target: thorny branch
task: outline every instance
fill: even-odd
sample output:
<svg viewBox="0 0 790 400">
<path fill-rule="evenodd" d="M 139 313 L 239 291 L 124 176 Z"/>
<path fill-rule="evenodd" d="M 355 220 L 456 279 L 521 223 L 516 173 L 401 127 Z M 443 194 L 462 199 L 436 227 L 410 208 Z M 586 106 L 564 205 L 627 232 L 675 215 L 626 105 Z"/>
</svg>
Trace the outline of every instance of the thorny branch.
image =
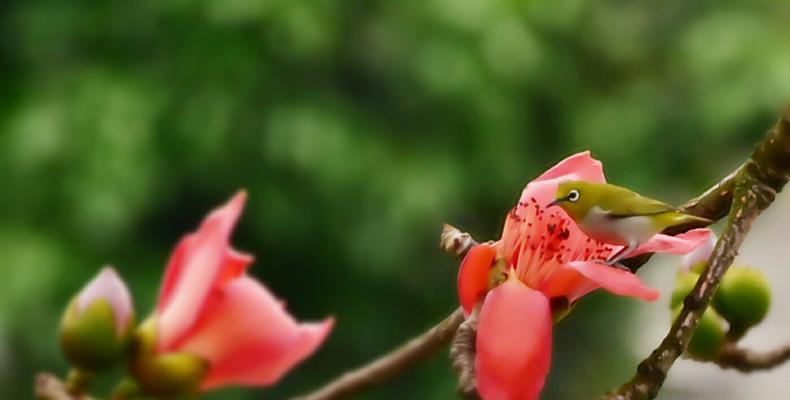
<svg viewBox="0 0 790 400">
<path fill-rule="evenodd" d="M 761 212 L 768 208 L 790 177 L 790 107 L 780 120 L 756 147 L 750 159 L 733 174 L 717 185 L 718 189 L 708 192 L 688 205 L 689 212 L 705 212 L 710 217 L 720 215 L 728 205 L 728 220 L 704 271 L 693 290 L 685 300 L 681 313 L 660 345 L 644 360 L 640 363 L 634 376 L 614 393 L 603 398 L 613 400 L 639 400 L 655 398 L 675 360 L 683 353 L 702 315 L 708 306 L 715 291 L 736 255 L 753 222 Z M 730 359 L 732 367 L 739 364 L 731 362 L 748 360 L 743 357 Z"/>
</svg>

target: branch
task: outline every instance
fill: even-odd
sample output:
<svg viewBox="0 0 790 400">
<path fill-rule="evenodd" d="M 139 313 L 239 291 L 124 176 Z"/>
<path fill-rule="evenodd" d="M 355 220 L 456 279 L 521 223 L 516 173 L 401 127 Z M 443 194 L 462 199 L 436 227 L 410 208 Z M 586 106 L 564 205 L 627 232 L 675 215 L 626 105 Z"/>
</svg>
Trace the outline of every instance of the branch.
<svg viewBox="0 0 790 400">
<path fill-rule="evenodd" d="M 41 373 L 36 377 L 35 386 L 35 398 L 41 400 L 91 400 L 90 396 L 80 395 L 72 395 L 67 389 L 66 384 L 56 377 L 48 373 Z"/>
<path fill-rule="evenodd" d="M 470 315 L 459 327 L 450 347 L 450 356 L 453 368 L 459 377 L 459 381 L 457 389 L 458 393 L 463 397 L 467 399 L 478 399 L 477 386 L 477 381 L 475 371 L 475 349 L 478 320 L 479 306 L 477 306 Z"/>
<path fill-rule="evenodd" d="M 443 349 L 453 338 L 458 328 L 464 320 L 463 311 L 458 308 L 438 324 L 421 335 L 414 338 L 394 350 L 363 366 L 345 373 L 339 377 L 313 392 L 297 398 L 299 400 L 329 400 L 346 398 L 356 393 L 375 386 L 395 377 Z M 464 233 L 452 226 L 445 224 L 441 236 L 440 247 L 449 253 L 462 257 L 477 243 L 468 233 Z"/>
<path fill-rule="evenodd" d="M 790 344 L 780 348 L 767 352 L 756 352 L 752 350 L 741 348 L 733 344 L 726 347 L 724 350 L 714 362 L 722 368 L 727 369 L 733 369 L 744 373 L 772 369 L 790 360 Z"/>
<path fill-rule="evenodd" d="M 689 204 L 690 209 L 701 212 L 710 212 L 711 217 L 717 215 L 731 197 L 727 224 L 724 228 L 706 268 L 692 291 L 685 300 L 683 309 L 661 344 L 638 366 L 636 374 L 616 392 L 603 398 L 615 400 L 639 400 L 655 398 L 675 360 L 682 354 L 721 280 L 735 257 L 752 223 L 773 201 L 790 177 L 790 107 L 783 117 L 768 133 L 762 142 L 757 145 L 750 159 L 715 188 Z"/>
</svg>

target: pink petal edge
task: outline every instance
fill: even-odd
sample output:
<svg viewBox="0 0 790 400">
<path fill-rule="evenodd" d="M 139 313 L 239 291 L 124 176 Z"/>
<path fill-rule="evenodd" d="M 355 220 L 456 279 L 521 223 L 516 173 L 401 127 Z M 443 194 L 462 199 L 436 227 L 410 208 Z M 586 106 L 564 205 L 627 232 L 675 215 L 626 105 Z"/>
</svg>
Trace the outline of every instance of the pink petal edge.
<svg viewBox="0 0 790 400">
<path fill-rule="evenodd" d="M 488 289 L 489 283 L 489 276 L 495 257 L 495 252 L 491 245 L 485 244 L 481 244 L 472 248 L 464 258 L 460 266 L 457 280 L 459 300 L 464 309 L 465 317 L 469 315 L 477 302 L 484 296 Z"/>
<path fill-rule="evenodd" d="M 300 324 L 285 310 L 283 302 L 273 296 L 269 290 L 259 282 L 249 277 L 243 276 L 230 282 L 209 298 L 200 319 L 186 335 L 184 342 L 178 345 L 178 351 L 184 351 L 199 355 L 210 362 L 211 367 L 200 388 L 207 389 L 227 385 L 247 385 L 266 386 L 275 383 L 289 370 L 316 350 L 332 329 L 335 320 L 329 318 L 319 323 Z"/>
<path fill-rule="evenodd" d="M 600 262 L 584 261 L 575 261 L 560 265 L 558 269 L 544 282 L 541 287 L 548 297 L 564 296 L 573 302 L 595 289 L 602 288 L 616 295 L 634 297 L 647 301 L 655 301 L 660 297 L 660 293 L 656 290 L 645 285 L 638 276 L 628 271 L 615 267 L 606 265 Z"/>
<path fill-rule="evenodd" d="M 598 160 L 591 157 L 590 151 L 583 151 L 570 156 L 562 160 L 535 179 L 531 182 L 537 182 L 559 178 L 569 175 L 575 175 L 574 179 L 591 181 L 596 182 L 605 182 L 602 163 Z"/>
<path fill-rule="evenodd" d="M 197 232 L 187 236 L 179 243 L 168 265 L 157 311 L 158 348 L 166 349 L 179 340 L 195 321 L 200 313 L 208 295 L 223 275 L 223 268 L 229 265 L 228 257 L 232 254 L 229 243 L 231 233 L 243 209 L 246 198 L 246 192 L 240 191 L 224 205 L 213 211 L 204 219 Z"/>
<path fill-rule="evenodd" d="M 476 345 L 477 352 L 475 362 L 479 393 L 483 399 L 508 399 L 531 400 L 537 399 L 544 385 L 551 363 L 552 341 L 552 317 L 548 298 L 541 293 L 526 286 L 516 279 L 512 278 L 488 293 L 480 312 Z"/>
<path fill-rule="evenodd" d="M 699 246 L 704 244 L 713 234 L 711 230 L 706 228 L 698 228 L 674 236 L 670 236 L 662 234 L 658 234 L 635 250 L 631 256 L 652 252 L 660 252 L 674 254 L 686 254 L 691 252 Z"/>
</svg>

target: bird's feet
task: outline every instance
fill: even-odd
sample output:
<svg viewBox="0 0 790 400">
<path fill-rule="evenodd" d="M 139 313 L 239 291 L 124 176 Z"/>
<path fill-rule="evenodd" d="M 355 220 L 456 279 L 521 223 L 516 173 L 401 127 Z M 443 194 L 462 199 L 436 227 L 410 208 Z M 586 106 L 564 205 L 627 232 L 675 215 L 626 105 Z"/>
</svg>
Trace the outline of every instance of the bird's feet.
<svg viewBox="0 0 790 400">
<path fill-rule="evenodd" d="M 619 269 L 630 272 L 633 272 L 630 268 L 626 266 L 619 262 L 617 262 L 611 263 L 607 261 L 605 264 L 611 267 Z"/>
</svg>

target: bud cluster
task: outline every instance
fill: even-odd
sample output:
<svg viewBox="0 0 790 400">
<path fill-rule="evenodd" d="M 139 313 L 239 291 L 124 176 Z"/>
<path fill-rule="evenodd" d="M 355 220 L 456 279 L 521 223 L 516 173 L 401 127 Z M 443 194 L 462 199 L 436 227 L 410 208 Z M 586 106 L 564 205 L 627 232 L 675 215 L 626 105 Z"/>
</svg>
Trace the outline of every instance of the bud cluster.
<svg viewBox="0 0 790 400">
<path fill-rule="evenodd" d="M 701 318 L 687 348 L 687 355 L 703 360 L 715 360 L 727 344 L 736 342 L 746 334 L 748 330 L 760 323 L 769 311 L 771 299 L 770 287 L 762 271 L 744 266 L 732 266 L 724 276 L 710 305 Z M 696 252 L 688 256 L 684 261 L 684 268 L 678 273 L 670 302 L 673 322 L 678 316 L 683 306 L 683 301 L 694 288 L 707 265 L 707 258 L 713 250 L 713 245 L 709 245 L 701 252 Z"/>
</svg>

